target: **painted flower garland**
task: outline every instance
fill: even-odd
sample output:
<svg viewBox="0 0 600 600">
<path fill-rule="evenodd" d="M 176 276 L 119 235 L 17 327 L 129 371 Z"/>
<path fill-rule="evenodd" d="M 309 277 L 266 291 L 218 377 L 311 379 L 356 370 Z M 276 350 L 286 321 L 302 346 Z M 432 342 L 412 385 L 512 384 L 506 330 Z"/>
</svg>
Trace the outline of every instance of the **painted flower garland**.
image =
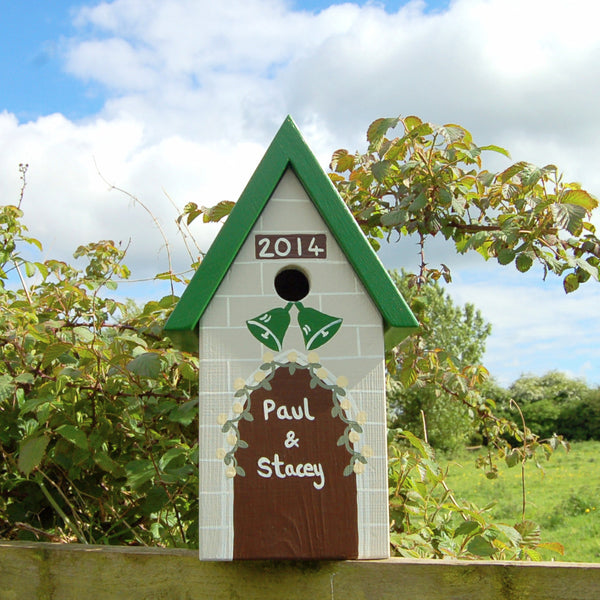
<svg viewBox="0 0 600 600">
<path fill-rule="evenodd" d="M 245 476 L 245 471 L 237 462 L 236 453 L 239 448 L 247 448 L 248 444 L 239 436 L 239 424 L 242 420 L 253 421 L 254 418 L 251 413 L 251 392 L 261 388 L 269 391 L 273 388 L 270 383 L 278 368 L 287 368 L 291 376 L 299 369 L 309 371 L 311 379 L 309 384 L 311 389 L 318 387 L 331 391 L 333 404 L 331 414 L 333 418 L 339 418 L 346 426 L 344 432 L 337 440 L 337 446 L 345 446 L 350 456 L 349 462 L 342 475 L 347 476 L 353 473 L 362 474 L 368 459 L 373 453 L 371 448 L 365 445 L 360 452 L 355 451 L 353 445 L 359 442 L 367 416 L 363 410 L 357 413 L 355 421 L 346 417 L 346 413 L 352 406 L 345 389 L 348 384 L 347 377 L 339 376 L 334 384 L 328 384 L 329 372 L 320 363 L 318 354 L 313 351 L 308 354 L 306 365 L 298 361 L 298 354 L 294 351 L 289 351 L 286 362 L 277 361 L 271 352 L 267 352 L 263 357 L 263 363 L 255 374 L 251 384 L 238 377 L 234 382 L 234 402 L 232 406 L 233 418 L 224 413 L 220 414 L 217 420 L 223 434 L 227 434 L 226 441 L 230 448 L 229 452 L 223 448 L 217 449 L 217 457 L 225 462 L 227 477 Z"/>
</svg>

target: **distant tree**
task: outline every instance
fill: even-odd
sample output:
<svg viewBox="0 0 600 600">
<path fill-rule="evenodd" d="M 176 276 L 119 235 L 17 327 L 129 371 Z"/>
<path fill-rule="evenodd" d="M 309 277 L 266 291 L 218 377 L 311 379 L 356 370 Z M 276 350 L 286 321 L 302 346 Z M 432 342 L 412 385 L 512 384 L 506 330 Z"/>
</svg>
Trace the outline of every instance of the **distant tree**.
<svg viewBox="0 0 600 600">
<path fill-rule="evenodd" d="M 507 390 L 507 397 L 499 405 L 502 411 L 515 417 L 518 413 L 514 402 L 518 405 L 528 426 L 539 435 L 543 437 L 550 437 L 555 434 L 563 436 L 570 440 L 593 439 L 600 435 L 600 429 L 598 421 L 600 417 L 600 394 L 591 390 L 583 380 L 572 378 L 558 371 L 553 371 L 541 376 L 527 375 L 519 378 Z"/>
<path fill-rule="evenodd" d="M 479 310 L 469 303 L 461 307 L 455 304 L 444 287 L 435 281 L 419 288 L 415 284 L 415 278 L 405 272 L 400 273 L 393 271 L 391 275 L 402 294 L 418 313 L 422 329 L 422 341 L 426 352 L 446 352 L 455 365 L 462 367 L 481 362 L 485 349 L 485 342 L 491 331 L 491 325 L 484 320 Z M 464 445 L 475 432 L 474 415 L 467 406 L 456 402 L 445 392 L 432 383 L 406 388 L 396 384 L 396 379 L 391 377 L 388 399 L 391 427 L 400 427 L 426 439 L 435 448 L 450 452 Z"/>
</svg>

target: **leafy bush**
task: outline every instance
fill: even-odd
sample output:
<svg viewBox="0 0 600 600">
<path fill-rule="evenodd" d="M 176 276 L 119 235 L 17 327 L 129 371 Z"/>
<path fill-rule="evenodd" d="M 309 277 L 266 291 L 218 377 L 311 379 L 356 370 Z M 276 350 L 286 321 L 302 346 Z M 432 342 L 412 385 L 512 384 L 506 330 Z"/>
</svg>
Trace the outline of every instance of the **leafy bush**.
<svg viewBox="0 0 600 600">
<path fill-rule="evenodd" d="M 84 543 L 194 545 L 197 521 L 197 359 L 172 348 L 161 334 L 161 326 L 177 299 L 172 296 L 148 303 L 133 316 L 124 317 L 128 308 L 103 293 L 116 287 L 115 280 L 128 277 L 129 271 L 122 263 L 124 253 L 111 242 L 104 241 L 78 248 L 74 255 L 87 263 L 82 270 L 60 261 L 28 262 L 20 253 L 28 246 L 41 247 L 38 241 L 27 237 L 20 209 L 11 205 L 0 208 L 0 246 L 4 248 L 0 264 L 0 532 L 0 538 L 74 540 Z M 29 284 L 14 290 L 1 283 L 12 273 L 25 271 Z"/>
</svg>

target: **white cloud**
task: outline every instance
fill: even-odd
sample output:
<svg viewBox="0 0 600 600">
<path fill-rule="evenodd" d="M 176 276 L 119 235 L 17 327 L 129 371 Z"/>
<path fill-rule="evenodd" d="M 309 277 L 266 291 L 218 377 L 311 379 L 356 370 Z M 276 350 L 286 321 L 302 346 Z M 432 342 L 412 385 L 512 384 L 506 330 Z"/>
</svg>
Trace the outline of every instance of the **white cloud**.
<svg viewBox="0 0 600 600">
<path fill-rule="evenodd" d="M 291 113 L 324 166 L 336 147 L 363 148 L 366 126 L 377 117 L 413 113 L 433 122 L 459 122 L 471 130 L 480 144 L 497 143 L 511 149 L 514 159 L 557 164 L 599 196 L 600 176 L 596 163 L 600 150 L 600 115 L 597 110 L 600 87 L 600 40 L 595 31 L 598 9 L 588 0 L 574 0 L 568 5 L 551 0 L 454 0 L 446 11 L 426 14 L 423 3 L 413 1 L 391 15 L 375 4 L 337 4 L 317 13 L 295 10 L 284 0 L 231 0 L 227 3 L 192 0 L 118 0 L 82 8 L 77 15 L 78 35 L 64 42 L 66 68 L 73 76 L 105 89 L 106 101 L 101 112 L 75 123 L 58 114 L 21 124 L 9 113 L 0 114 L 0 194 L 11 202 L 19 196 L 18 162 L 30 163 L 24 207 L 32 233 L 43 239 L 49 254 L 66 258 L 78 244 L 101 238 L 132 241 L 129 261 L 143 273 L 166 269 L 162 240 L 146 213 L 109 188 L 99 175 L 142 199 L 167 229 L 178 266 L 187 262 L 174 227 L 175 212 L 163 190 L 181 207 L 190 201 L 208 205 L 222 199 L 236 199 L 285 115 Z M 547 355 L 562 348 L 536 346 L 579 337 L 591 348 L 595 342 L 584 337 L 596 329 L 572 316 L 582 310 L 594 316 L 596 296 L 574 312 L 562 293 L 549 299 L 527 278 L 500 286 L 454 286 L 457 293 L 489 310 L 496 330 L 488 353 L 496 366 L 513 361 L 515 344 Z M 448 262 L 460 269 L 481 268 L 475 258 L 460 264 L 446 245 L 434 243 L 435 262 Z M 194 228 L 205 249 L 215 228 Z M 411 247 L 404 245 L 399 258 L 389 258 L 391 266 L 402 266 Z M 582 363 L 591 375 L 598 357 L 588 357 Z M 481 267 L 489 283 L 493 269 Z M 527 296 L 530 307 L 518 304 Z"/>
</svg>

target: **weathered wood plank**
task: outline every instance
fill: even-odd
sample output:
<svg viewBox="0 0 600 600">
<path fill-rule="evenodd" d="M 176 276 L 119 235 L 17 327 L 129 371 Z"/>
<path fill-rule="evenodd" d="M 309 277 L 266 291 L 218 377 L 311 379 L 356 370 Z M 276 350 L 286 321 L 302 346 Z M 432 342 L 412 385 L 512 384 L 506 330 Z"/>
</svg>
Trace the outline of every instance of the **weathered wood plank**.
<svg viewBox="0 0 600 600">
<path fill-rule="evenodd" d="M 367 599 L 388 600 L 408 597 L 423 600 L 596 600 L 600 597 L 600 564 L 544 563 L 520 563 L 413 560 L 393 559 L 377 561 L 313 562 L 199 562 L 196 551 L 0 542 L 0 600 L 72 600 L 86 598 L 97 600 L 125 598 L 129 600 L 199 600 L 242 599 L 246 600 Z"/>
</svg>

